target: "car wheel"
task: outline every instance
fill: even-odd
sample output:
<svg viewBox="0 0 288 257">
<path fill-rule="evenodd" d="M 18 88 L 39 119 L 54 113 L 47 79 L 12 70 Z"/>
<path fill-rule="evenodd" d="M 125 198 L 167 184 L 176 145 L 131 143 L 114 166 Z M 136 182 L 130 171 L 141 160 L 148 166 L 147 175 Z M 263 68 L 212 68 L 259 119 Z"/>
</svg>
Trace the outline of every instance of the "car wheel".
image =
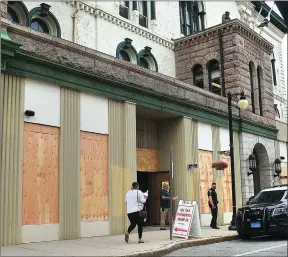
<svg viewBox="0 0 288 257">
<path fill-rule="evenodd" d="M 245 235 L 241 234 L 243 235 L 239 235 L 240 239 L 245 240 L 250 240 L 251 238 L 251 236 L 249 235 Z"/>
<path fill-rule="evenodd" d="M 241 232 L 243 231 L 237 230 L 238 235 L 240 239 L 244 240 L 248 240 L 251 239 L 251 235 Z"/>
</svg>

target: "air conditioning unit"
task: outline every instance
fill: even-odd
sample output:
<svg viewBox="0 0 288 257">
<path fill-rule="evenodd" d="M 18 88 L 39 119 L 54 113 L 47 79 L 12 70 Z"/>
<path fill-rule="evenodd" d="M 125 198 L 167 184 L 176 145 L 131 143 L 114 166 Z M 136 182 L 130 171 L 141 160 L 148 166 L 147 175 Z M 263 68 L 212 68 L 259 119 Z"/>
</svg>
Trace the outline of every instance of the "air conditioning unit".
<svg viewBox="0 0 288 257">
<path fill-rule="evenodd" d="M 125 6 L 121 5 L 120 4 L 119 11 L 120 16 L 121 16 L 127 19 L 129 18 L 129 8 Z"/>
<path fill-rule="evenodd" d="M 147 24 L 147 17 L 142 15 L 139 15 L 139 24 L 142 26 L 147 28 L 148 27 Z"/>
</svg>

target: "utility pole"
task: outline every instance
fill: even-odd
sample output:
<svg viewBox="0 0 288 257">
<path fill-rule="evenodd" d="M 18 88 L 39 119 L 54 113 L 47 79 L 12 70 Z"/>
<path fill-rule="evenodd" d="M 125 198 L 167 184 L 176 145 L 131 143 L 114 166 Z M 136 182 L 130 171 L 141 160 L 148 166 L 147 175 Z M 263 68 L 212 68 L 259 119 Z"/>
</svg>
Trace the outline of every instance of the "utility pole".
<svg viewBox="0 0 288 257">
<path fill-rule="evenodd" d="M 170 210 L 169 208 L 170 214 L 170 222 L 169 220 L 170 226 L 170 240 L 172 240 L 173 221 L 173 217 L 172 202 L 173 204 L 172 197 L 173 180 L 174 174 L 174 169 L 173 152 L 173 148 L 171 145 L 170 150 L 170 169 L 169 174 L 170 196 Z"/>
</svg>

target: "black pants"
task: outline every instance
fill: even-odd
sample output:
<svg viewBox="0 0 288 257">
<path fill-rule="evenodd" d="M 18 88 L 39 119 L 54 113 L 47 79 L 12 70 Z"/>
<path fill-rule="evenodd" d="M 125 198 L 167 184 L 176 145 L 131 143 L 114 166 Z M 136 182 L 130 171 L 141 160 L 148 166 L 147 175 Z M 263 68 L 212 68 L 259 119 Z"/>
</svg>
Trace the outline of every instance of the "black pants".
<svg viewBox="0 0 288 257">
<path fill-rule="evenodd" d="M 138 238 L 141 239 L 142 239 L 143 226 L 144 220 L 144 219 L 140 217 L 139 212 L 138 210 L 138 212 L 130 213 L 129 212 L 128 217 L 129 219 L 131 224 L 130 225 L 128 229 L 128 231 L 129 235 L 136 226 L 137 224 L 138 228 Z"/>
<path fill-rule="evenodd" d="M 217 220 L 218 212 L 218 208 L 219 207 L 215 206 L 217 208 L 214 208 L 210 207 L 211 211 L 212 218 L 211 221 L 210 226 L 214 228 L 217 226 Z"/>
</svg>

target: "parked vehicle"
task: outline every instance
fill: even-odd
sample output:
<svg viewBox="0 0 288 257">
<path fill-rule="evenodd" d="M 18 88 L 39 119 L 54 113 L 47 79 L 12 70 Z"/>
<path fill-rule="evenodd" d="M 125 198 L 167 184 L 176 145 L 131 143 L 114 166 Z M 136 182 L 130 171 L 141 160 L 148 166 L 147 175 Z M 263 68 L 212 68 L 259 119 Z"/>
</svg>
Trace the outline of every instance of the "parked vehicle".
<svg viewBox="0 0 288 257">
<path fill-rule="evenodd" d="M 288 214 L 287 195 L 288 197 L 287 189 L 287 185 L 274 186 L 274 187 L 262 190 L 257 195 L 252 197 L 247 201 L 246 205 L 238 209 L 236 216 L 236 224 L 238 235 L 243 239 L 249 239 L 254 236 L 265 235 L 272 235 L 287 236 L 288 224 Z"/>
</svg>

